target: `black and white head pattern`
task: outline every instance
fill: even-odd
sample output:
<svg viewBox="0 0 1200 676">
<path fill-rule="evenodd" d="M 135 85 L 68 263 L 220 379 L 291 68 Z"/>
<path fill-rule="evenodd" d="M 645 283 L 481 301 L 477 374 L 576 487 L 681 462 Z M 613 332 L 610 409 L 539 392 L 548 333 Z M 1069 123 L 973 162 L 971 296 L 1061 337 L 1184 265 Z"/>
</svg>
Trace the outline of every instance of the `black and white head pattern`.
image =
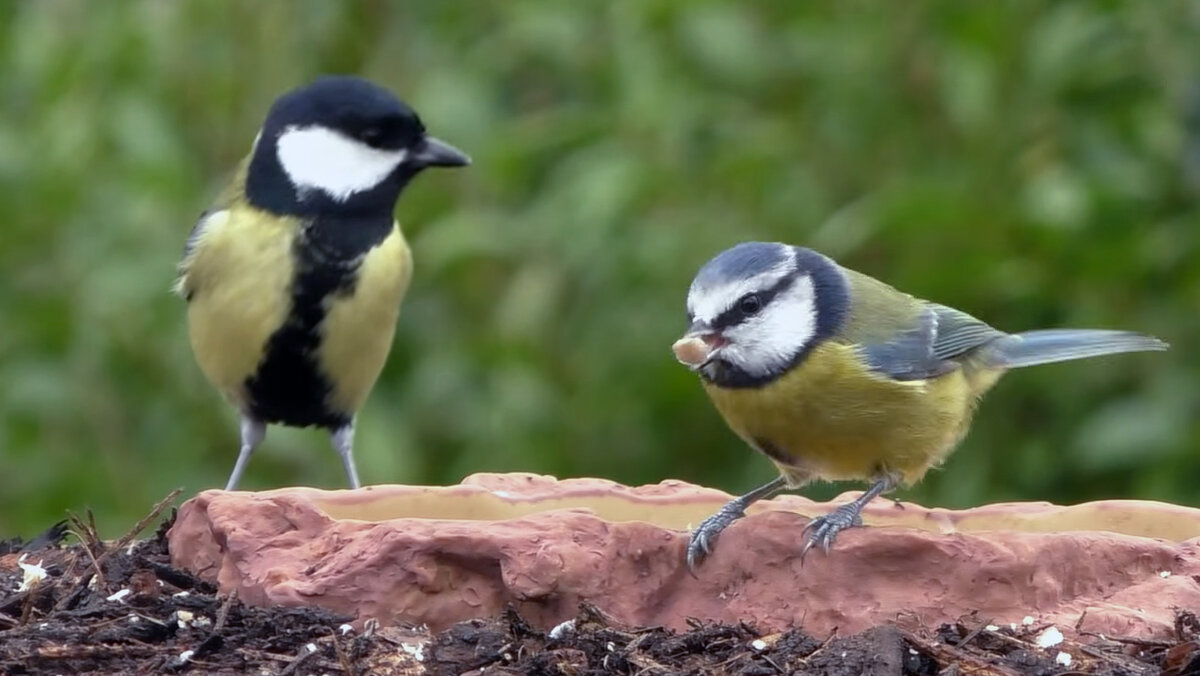
<svg viewBox="0 0 1200 676">
<path fill-rule="evenodd" d="M 723 251 L 704 265 L 694 278 L 687 297 L 687 312 L 692 325 L 690 332 L 716 335 L 719 345 L 712 362 L 700 369 L 702 376 L 718 384 L 729 386 L 752 386 L 764 384 L 784 373 L 801 359 L 813 345 L 836 332 L 843 320 L 848 302 L 847 285 L 838 267 L 828 258 L 810 250 L 779 243 L 746 242 Z"/>
</svg>

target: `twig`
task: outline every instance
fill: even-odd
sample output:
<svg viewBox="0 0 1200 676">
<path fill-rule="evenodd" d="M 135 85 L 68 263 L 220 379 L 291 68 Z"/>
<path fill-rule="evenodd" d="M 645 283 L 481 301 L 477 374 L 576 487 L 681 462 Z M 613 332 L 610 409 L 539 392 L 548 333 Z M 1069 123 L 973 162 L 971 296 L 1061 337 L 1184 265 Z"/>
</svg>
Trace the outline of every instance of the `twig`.
<svg viewBox="0 0 1200 676">
<path fill-rule="evenodd" d="M 1114 636 L 1104 635 L 1097 633 L 1084 631 L 1079 634 L 1125 644 L 1148 648 L 1168 648 L 1173 647 L 1175 643 L 1168 641 L 1152 639 L 1145 639 L 1127 636 Z"/>
<path fill-rule="evenodd" d="M 960 641 L 956 645 L 956 647 L 963 648 L 967 646 L 972 641 L 991 623 L 991 618 L 988 619 L 979 623 L 977 627 L 970 632 Z"/>
<path fill-rule="evenodd" d="M 141 519 L 124 535 L 116 542 L 114 546 L 109 552 L 123 549 L 130 544 L 134 538 L 165 510 L 168 505 L 182 492 L 182 488 L 176 488 L 152 507 L 149 513 Z"/>
<path fill-rule="evenodd" d="M 300 666 L 304 662 L 317 653 L 315 646 L 312 650 L 307 643 L 301 650 L 300 654 L 293 659 L 279 672 L 279 676 L 287 676 L 295 672 Z"/>
<path fill-rule="evenodd" d="M 331 629 L 331 638 L 337 658 L 347 676 L 354 676 L 354 671 L 348 659 L 339 642 L 337 629 Z"/>
<path fill-rule="evenodd" d="M 94 529 L 94 525 L 83 521 L 79 516 L 73 513 L 69 513 L 69 519 L 72 526 L 69 530 L 78 540 L 91 562 L 96 580 L 96 587 L 101 590 L 107 590 L 106 579 L 100 566 L 100 561 L 103 557 L 103 545 Z M 95 550 L 101 551 L 101 555 L 98 559 Z"/>
<path fill-rule="evenodd" d="M 212 635 L 217 635 L 223 630 L 227 620 L 229 611 L 232 605 L 236 599 L 238 594 L 236 587 L 229 594 L 219 609 L 212 631 Z"/>
<path fill-rule="evenodd" d="M 944 644 L 927 642 L 911 632 L 897 627 L 898 631 L 903 639 L 914 649 L 931 657 L 941 665 L 945 666 L 960 664 L 974 674 L 987 674 L 995 676 L 1019 676 L 1018 673 L 1002 665 L 991 663 L 964 650 Z"/>
</svg>

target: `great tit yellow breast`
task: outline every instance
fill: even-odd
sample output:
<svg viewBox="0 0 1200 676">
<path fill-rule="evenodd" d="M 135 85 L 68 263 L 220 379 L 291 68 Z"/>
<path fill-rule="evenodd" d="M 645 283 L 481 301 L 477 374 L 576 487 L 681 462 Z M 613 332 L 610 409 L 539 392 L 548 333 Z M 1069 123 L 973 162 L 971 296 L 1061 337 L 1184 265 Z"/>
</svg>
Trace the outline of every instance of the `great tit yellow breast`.
<svg viewBox="0 0 1200 676">
<path fill-rule="evenodd" d="M 313 219 L 279 216 L 238 201 L 226 210 L 215 212 L 198 225 L 183 262 L 179 289 L 189 302 L 188 323 L 193 350 L 206 377 L 242 411 L 258 420 L 297 426 L 319 425 L 333 429 L 348 424 L 373 387 L 390 350 L 401 301 L 411 278 L 411 256 L 406 241 L 392 218 L 355 219 L 322 217 Z"/>
<path fill-rule="evenodd" d="M 262 358 L 268 340 L 285 321 L 290 309 L 289 298 L 294 275 L 293 246 L 301 224 L 295 219 L 274 216 L 241 203 L 209 215 L 196 230 L 195 240 L 183 262 L 179 290 L 189 301 L 187 314 L 189 338 L 198 363 L 207 379 L 240 409 L 247 408 L 246 378 L 254 373 Z"/>
<path fill-rule="evenodd" d="M 831 341 L 815 346 L 807 357 L 786 373 L 758 388 L 723 388 L 706 382 L 708 395 L 732 429 L 748 443 L 764 453 L 797 485 L 815 477 L 830 480 L 869 479 L 884 472 L 901 474 L 905 483 L 913 483 L 948 454 L 966 431 L 978 395 L 983 392 L 972 385 L 972 377 L 960 368 L 933 379 L 898 381 L 870 370 L 851 346 Z"/>
<path fill-rule="evenodd" d="M 350 293 L 333 295 L 330 299 L 322 327 L 322 340 L 318 356 L 321 369 L 330 376 L 332 386 L 328 401 L 332 409 L 343 411 L 355 411 L 362 405 L 381 372 L 392 344 L 401 301 L 406 292 L 412 276 L 412 259 L 410 250 L 399 227 L 395 225 L 383 242 L 369 251 L 358 268 L 356 281 Z"/>
</svg>

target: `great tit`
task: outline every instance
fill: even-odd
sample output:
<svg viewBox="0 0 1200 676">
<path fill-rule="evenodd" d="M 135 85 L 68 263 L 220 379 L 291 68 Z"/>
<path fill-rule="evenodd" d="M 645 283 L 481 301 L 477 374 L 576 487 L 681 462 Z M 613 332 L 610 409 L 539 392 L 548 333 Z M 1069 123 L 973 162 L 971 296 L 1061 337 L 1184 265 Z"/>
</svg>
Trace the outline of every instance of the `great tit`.
<svg viewBox="0 0 1200 676">
<path fill-rule="evenodd" d="M 747 242 L 721 252 L 703 266 L 692 281 L 687 297 L 688 330 L 672 347 L 676 358 L 698 374 L 711 400 L 733 432 L 776 464 L 782 476 L 733 500 L 694 529 L 686 554 L 690 570 L 709 553 L 720 531 L 744 514 L 749 504 L 814 480 L 869 480 L 870 486 L 860 497 L 808 522 L 801 558 L 817 543 L 827 552 L 840 530 L 861 524 L 861 508 L 876 496 L 920 479 L 927 470 L 943 461 L 966 433 L 977 402 L 1007 369 L 1123 352 L 1163 350 L 1168 346 L 1156 338 L 1125 331 L 1064 329 L 1007 334 L 953 308 L 916 298 L 863 274 L 857 273 L 810 249 L 778 243 Z"/>
<path fill-rule="evenodd" d="M 412 255 L 392 212 L 407 183 L 426 167 L 459 167 L 471 162 L 463 152 L 431 136 L 416 113 L 386 90 L 358 76 L 326 76 L 282 95 L 273 104 L 262 127 L 231 182 L 195 225 L 186 241 L 175 289 L 186 301 L 190 343 L 203 374 L 240 412 L 241 447 L 225 490 L 235 489 L 252 452 L 264 440 L 266 423 L 327 429 L 352 489 L 360 486 L 353 456 L 354 418 L 373 386 L 390 351 L 400 304 L 411 278 Z"/>
</svg>

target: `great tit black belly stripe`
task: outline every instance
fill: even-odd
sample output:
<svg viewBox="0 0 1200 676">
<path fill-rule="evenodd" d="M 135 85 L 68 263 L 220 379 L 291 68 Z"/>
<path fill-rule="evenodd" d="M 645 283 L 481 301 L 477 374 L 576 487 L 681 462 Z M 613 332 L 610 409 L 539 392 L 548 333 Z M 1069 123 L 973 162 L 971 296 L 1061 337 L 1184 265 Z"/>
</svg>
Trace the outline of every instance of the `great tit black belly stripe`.
<svg viewBox="0 0 1200 676">
<path fill-rule="evenodd" d="M 317 352 L 320 346 L 320 327 L 325 318 L 331 296 L 353 294 L 358 277 L 358 267 L 366 253 L 385 240 L 394 227 L 394 221 L 390 217 L 356 221 L 352 227 L 341 219 L 314 219 L 297 238 L 293 248 L 297 269 L 291 292 L 289 320 L 271 336 L 258 369 L 246 381 L 251 414 L 262 421 L 300 427 L 315 426 L 336 428 L 350 423 L 354 412 L 331 409 L 327 401 L 333 385 L 317 363 Z"/>
</svg>

